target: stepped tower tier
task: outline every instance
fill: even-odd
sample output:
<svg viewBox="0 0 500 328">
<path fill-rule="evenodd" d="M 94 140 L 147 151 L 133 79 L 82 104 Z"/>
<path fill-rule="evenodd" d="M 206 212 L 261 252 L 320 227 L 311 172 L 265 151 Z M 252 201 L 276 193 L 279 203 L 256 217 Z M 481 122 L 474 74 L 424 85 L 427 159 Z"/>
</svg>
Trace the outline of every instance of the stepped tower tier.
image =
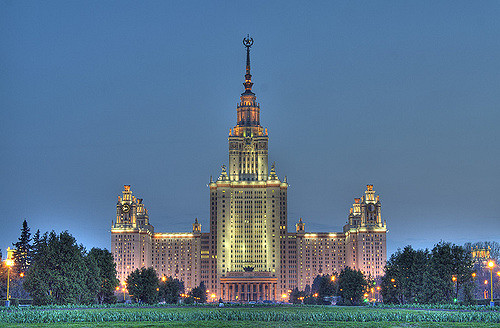
<svg viewBox="0 0 500 328">
<path fill-rule="evenodd" d="M 243 83 L 245 90 L 240 97 L 240 102 L 237 106 L 237 125 L 230 132 L 229 139 L 229 177 L 231 181 L 265 181 L 268 177 L 268 141 L 267 130 L 260 125 L 260 106 L 256 101 L 256 96 L 252 90 L 250 59 L 250 49 L 253 43 L 253 39 L 248 37 L 243 40 L 247 52 L 245 82 Z"/>
</svg>

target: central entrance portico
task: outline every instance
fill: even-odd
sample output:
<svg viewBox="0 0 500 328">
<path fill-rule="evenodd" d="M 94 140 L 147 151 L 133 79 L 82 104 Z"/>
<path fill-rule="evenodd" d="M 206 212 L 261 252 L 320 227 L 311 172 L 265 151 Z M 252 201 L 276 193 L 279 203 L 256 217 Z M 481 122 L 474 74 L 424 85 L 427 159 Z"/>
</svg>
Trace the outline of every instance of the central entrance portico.
<svg viewBox="0 0 500 328">
<path fill-rule="evenodd" d="M 228 272 L 226 276 L 220 278 L 220 289 L 222 292 L 222 299 L 225 301 L 239 301 L 243 302 L 254 301 L 263 301 L 267 300 L 274 301 L 277 299 L 277 277 L 273 277 L 270 272 Z"/>
</svg>

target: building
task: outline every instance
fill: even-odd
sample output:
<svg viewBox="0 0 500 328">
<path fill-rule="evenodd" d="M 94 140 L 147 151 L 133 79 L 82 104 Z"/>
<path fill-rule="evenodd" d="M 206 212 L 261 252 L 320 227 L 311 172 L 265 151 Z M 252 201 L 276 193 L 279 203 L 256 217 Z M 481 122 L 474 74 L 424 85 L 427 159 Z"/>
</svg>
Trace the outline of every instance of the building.
<svg viewBox="0 0 500 328">
<path fill-rule="evenodd" d="M 302 291 L 306 285 L 311 285 L 317 275 L 338 273 L 347 265 L 375 278 L 382 275 L 386 259 L 386 224 L 382 221 L 380 200 L 370 184 L 362 197 L 355 199 L 342 232 L 306 232 L 304 221 L 300 217 L 295 232 L 287 232 L 287 180 L 278 178 L 274 163 L 269 170 L 268 149 L 268 131 L 260 125 L 260 106 L 252 89 L 253 84 L 250 66 L 250 48 L 254 41 L 250 38 L 245 38 L 246 58 L 245 90 L 240 97 L 240 102 L 237 106 L 237 124 L 229 132 L 228 140 L 229 150 L 228 167 L 224 166 L 215 182 L 211 177 L 209 185 L 210 201 L 209 232 L 201 233 L 201 226 L 196 218 L 191 233 L 155 233 L 142 199 L 133 197 L 130 186 L 126 185 L 117 203 L 116 220 L 111 229 L 111 245 L 120 281 L 124 281 L 130 272 L 141 267 L 154 267 L 160 276 L 173 276 L 183 281 L 189 290 L 204 281 L 213 298 L 239 301 L 279 299 L 297 286 Z"/>
</svg>

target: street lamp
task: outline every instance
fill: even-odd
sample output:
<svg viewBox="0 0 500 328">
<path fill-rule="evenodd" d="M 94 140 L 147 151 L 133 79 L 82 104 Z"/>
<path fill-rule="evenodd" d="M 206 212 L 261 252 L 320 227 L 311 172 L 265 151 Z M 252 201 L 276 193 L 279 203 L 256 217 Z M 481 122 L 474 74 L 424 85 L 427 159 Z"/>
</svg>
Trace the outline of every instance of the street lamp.
<svg viewBox="0 0 500 328">
<path fill-rule="evenodd" d="M 452 278 L 453 283 L 456 289 L 454 300 L 455 304 L 457 302 L 458 294 L 458 289 L 457 276 L 455 275 L 453 275 Z"/>
<path fill-rule="evenodd" d="M 493 260 L 489 260 L 487 264 L 490 270 L 490 286 L 491 290 L 490 297 L 491 295 L 490 306 L 492 307 L 494 306 L 493 295 L 493 278 L 492 274 L 495 264 Z"/>
<path fill-rule="evenodd" d="M 8 269 L 7 272 L 8 272 L 7 283 L 7 292 L 5 306 L 8 307 L 10 306 L 10 268 L 14 263 L 13 259 L 7 258 L 5 262 L 6 265 Z"/>
<path fill-rule="evenodd" d="M 126 300 L 125 295 L 127 283 L 124 281 L 121 282 L 122 288 L 121 288 L 123 295 L 123 302 L 125 303 Z M 119 288 L 118 286 L 117 288 Z"/>
</svg>

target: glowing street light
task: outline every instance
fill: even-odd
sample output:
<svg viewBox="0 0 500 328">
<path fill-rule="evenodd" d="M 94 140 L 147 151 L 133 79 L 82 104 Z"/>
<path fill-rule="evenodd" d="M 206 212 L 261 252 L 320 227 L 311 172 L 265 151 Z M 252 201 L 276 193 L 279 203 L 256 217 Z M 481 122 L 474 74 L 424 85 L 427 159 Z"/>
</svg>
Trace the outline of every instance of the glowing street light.
<svg viewBox="0 0 500 328">
<path fill-rule="evenodd" d="M 10 267 L 14 265 L 14 261 L 10 259 L 6 259 L 5 263 L 8 268 L 7 287 L 7 293 L 5 306 L 10 306 Z"/>
<path fill-rule="evenodd" d="M 127 283 L 125 281 L 121 281 L 121 283 L 120 283 L 122 287 L 120 288 L 120 286 L 117 286 L 116 289 L 118 291 L 121 289 L 121 290 L 123 294 L 123 302 L 125 302 L 125 295 Z"/>
<path fill-rule="evenodd" d="M 490 305 L 492 307 L 494 306 L 493 295 L 493 274 L 492 276 L 493 269 L 495 265 L 495 264 L 493 260 L 489 260 L 487 264 L 489 269 L 490 269 L 490 286 L 491 290 L 490 295 L 491 296 Z"/>
<path fill-rule="evenodd" d="M 10 306 L 10 268 L 14 265 L 14 261 L 12 260 L 12 256 L 13 250 L 10 249 L 10 246 L 7 250 L 7 259 L 5 260 L 5 264 L 7 267 L 8 276 L 7 277 L 7 292 L 5 305 L 6 307 Z"/>
</svg>

